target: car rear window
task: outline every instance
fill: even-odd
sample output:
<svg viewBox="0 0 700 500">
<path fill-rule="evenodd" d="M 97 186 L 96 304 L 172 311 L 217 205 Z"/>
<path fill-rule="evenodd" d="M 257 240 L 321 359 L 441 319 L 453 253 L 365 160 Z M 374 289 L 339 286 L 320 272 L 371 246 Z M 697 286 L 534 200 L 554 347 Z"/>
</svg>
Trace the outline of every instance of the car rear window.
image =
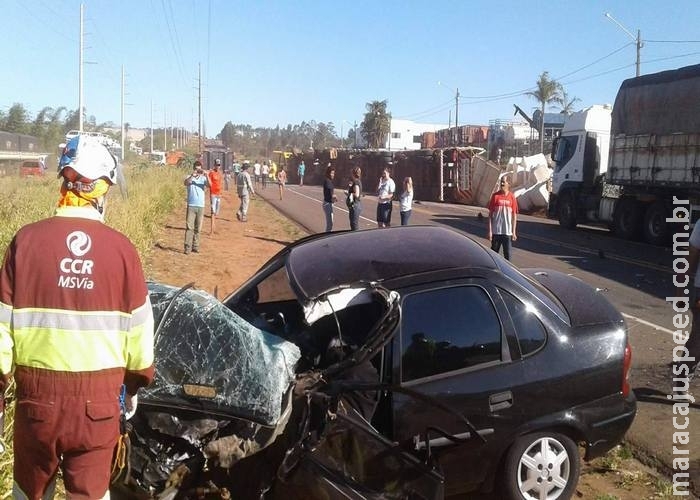
<svg viewBox="0 0 700 500">
<path fill-rule="evenodd" d="M 559 318 L 566 323 L 570 325 L 570 318 L 566 310 L 563 305 L 553 293 L 539 283 L 526 276 L 508 261 L 499 256 L 493 257 L 503 274 L 530 292 Z"/>
</svg>

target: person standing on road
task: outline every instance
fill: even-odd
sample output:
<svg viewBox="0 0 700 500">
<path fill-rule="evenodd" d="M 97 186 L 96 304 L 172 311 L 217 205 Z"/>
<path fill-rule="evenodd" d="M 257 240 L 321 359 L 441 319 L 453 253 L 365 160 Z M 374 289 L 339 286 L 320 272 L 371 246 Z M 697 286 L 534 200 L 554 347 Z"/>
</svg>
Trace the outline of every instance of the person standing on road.
<svg viewBox="0 0 700 500">
<path fill-rule="evenodd" d="M 352 171 L 352 179 L 348 187 L 347 205 L 349 210 L 350 229 L 354 231 L 359 229 L 359 220 L 362 210 L 361 198 L 362 198 L 361 167 L 354 167 Z"/>
<path fill-rule="evenodd" d="M 303 160 L 302 159 L 300 163 L 298 166 L 299 186 L 303 186 L 305 171 L 306 168 Z"/>
<path fill-rule="evenodd" d="M 194 170 L 192 174 L 185 178 L 184 183 L 187 189 L 187 201 L 186 226 L 184 248 L 184 253 L 189 255 L 190 251 L 197 253 L 199 252 L 200 240 L 200 234 L 203 221 L 205 202 L 205 190 L 209 184 L 208 179 L 203 170 L 201 161 L 196 160 L 194 164 Z"/>
<path fill-rule="evenodd" d="M 237 175 L 237 192 L 241 202 L 239 209 L 236 214 L 238 220 L 242 222 L 247 222 L 247 216 L 249 205 L 250 197 L 255 195 L 251 179 L 248 171 L 249 163 L 243 163 L 241 172 Z"/>
<path fill-rule="evenodd" d="M 277 179 L 279 188 L 279 199 L 282 200 L 283 198 L 283 194 L 287 179 L 286 169 L 283 167 L 281 167 L 277 175 Z"/>
<path fill-rule="evenodd" d="M 403 185 L 403 191 L 400 197 L 400 211 L 401 225 L 404 226 L 408 225 L 412 211 L 413 193 L 413 184 L 411 176 L 404 178 Z"/>
<path fill-rule="evenodd" d="M 379 228 L 383 228 L 390 227 L 391 223 L 391 218 L 393 205 L 392 200 L 396 189 L 394 180 L 390 177 L 390 170 L 387 166 L 383 171 L 377 189 L 378 202 L 377 209 L 377 223 Z"/>
<path fill-rule="evenodd" d="M 231 167 L 228 165 L 224 165 L 223 169 L 224 179 L 224 189 L 228 192 L 230 188 L 231 176 Z"/>
<path fill-rule="evenodd" d="M 222 176 L 219 170 L 221 163 L 220 159 L 216 159 L 212 170 L 208 172 L 208 181 L 210 192 L 211 218 L 211 222 L 210 235 L 214 233 L 216 217 L 218 216 L 220 208 L 222 183 Z"/>
<path fill-rule="evenodd" d="M 510 190 L 510 180 L 508 176 L 503 176 L 499 181 L 500 189 L 492 194 L 491 198 L 488 205 L 489 214 L 488 221 L 488 238 L 491 243 L 491 249 L 498 253 L 502 245 L 504 257 L 510 261 L 512 241 L 518 240 L 516 230 L 517 222 L 518 206 L 516 198 Z"/>
<path fill-rule="evenodd" d="M 326 219 L 326 232 L 332 232 L 334 215 L 333 210 L 334 203 L 338 200 L 334 192 L 334 186 L 335 168 L 329 163 L 326 170 L 323 188 L 323 208 Z"/>
<path fill-rule="evenodd" d="M 253 167 L 255 185 L 257 188 L 260 184 L 261 169 L 261 165 L 258 160 L 256 160 Z"/>
<path fill-rule="evenodd" d="M 60 197 L 54 216 L 25 226 L 15 234 L 6 251 L 0 274 L 0 395 L 14 379 L 16 399 L 14 423 L 14 482 L 12 498 L 38 499 L 52 497 L 59 467 L 68 498 L 104 499 L 108 494 L 113 454 L 120 435 L 120 395 L 125 385 L 124 411 L 135 412 L 137 390 L 152 383 L 154 372 L 154 319 L 141 263 L 137 250 L 127 237 L 103 223 L 106 193 L 117 181 L 117 161 L 97 138 L 81 135 L 69 140 L 59 161 Z"/>
<path fill-rule="evenodd" d="M 262 184 L 262 188 L 265 189 L 267 185 L 269 173 L 269 166 L 267 162 L 264 162 L 261 168 Z"/>
</svg>

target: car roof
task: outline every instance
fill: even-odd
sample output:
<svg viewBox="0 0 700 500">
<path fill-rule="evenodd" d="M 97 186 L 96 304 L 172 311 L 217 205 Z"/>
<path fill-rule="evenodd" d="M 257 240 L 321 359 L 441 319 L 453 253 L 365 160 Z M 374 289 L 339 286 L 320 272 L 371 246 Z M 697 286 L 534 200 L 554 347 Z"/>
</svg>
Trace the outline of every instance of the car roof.
<svg viewBox="0 0 700 500">
<path fill-rule="evenodd" d="M 444 227 L 428 226 L 406 226 L 381 229 L 342 232 L 303 240 L 289 249 L 287 268 L 290 279 L 299 294 L 306 298 L 314 298 L 331 289 L 361 281 L 384 281 L 403 276 L 426 272 L 472 267 L 499 269 L 487 249 L 465 235 Z"/>
</svg>

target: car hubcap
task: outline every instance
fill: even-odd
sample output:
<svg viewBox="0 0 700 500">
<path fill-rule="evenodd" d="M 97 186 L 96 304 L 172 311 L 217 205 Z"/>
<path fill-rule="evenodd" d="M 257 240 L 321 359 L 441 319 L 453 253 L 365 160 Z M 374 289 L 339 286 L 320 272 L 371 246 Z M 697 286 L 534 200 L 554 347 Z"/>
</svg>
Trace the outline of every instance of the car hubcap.
<svg viewBox="0 0 700 500">
<path fill-rule="evenodd" d="M 521 456 L 518 469 L 518 486 L 523 497 L 528 500 L 553 500 L 559 498 L 568 484 L 570 472 L 570 459 L 564 446 L 558 441 L 550 437 L 542 437 L 534 442 Z"/>
</svg>

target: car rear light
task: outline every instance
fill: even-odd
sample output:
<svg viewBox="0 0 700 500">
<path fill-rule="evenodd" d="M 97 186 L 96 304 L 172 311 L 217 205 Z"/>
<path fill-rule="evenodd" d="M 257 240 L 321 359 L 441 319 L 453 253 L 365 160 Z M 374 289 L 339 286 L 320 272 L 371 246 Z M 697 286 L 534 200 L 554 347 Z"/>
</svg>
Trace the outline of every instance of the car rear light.
<svg viewBox="0 0 700 500">
<path fill-rule="evenodd" d="M 623 368 L 622 391 L 624 398 L 628 396 L 630 392 L 630 373 L 632 357 L 632 352 L 631 347 L 628 340 L 624 351 Z"/>
</svg>

